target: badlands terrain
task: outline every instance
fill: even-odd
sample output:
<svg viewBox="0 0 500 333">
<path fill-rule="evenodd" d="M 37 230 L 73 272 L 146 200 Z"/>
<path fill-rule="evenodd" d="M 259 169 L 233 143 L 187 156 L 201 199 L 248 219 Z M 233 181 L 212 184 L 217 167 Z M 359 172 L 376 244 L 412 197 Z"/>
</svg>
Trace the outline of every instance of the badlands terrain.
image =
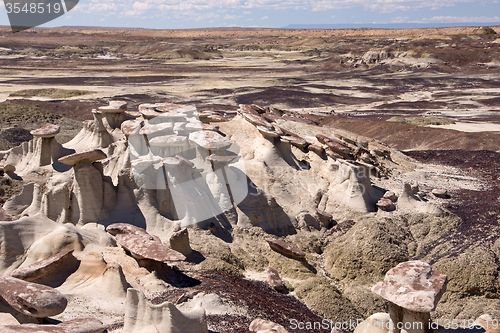
<svg viewBox="0 0 500 333">
<path fill-rule="evenodd" d="M 436 321 L 445 329 L 454 320 L 460 323 L 482 323 L 487 332 L 494 332 L 500 309 L 500 27 L 471 27 L 393 30 L 387 29 L 297 30 L 228 28 L 188 30 L 37 28 L 13 34 L 8 27 L 0 27 L 0 332 L 265 332 L 331 332 L 336 323 L 367 321 Z M 305 323 L 330 322 L 327 326 L 308 328 Z M 354 331 L 352 323 L 339 330 Z"/>
</svg>

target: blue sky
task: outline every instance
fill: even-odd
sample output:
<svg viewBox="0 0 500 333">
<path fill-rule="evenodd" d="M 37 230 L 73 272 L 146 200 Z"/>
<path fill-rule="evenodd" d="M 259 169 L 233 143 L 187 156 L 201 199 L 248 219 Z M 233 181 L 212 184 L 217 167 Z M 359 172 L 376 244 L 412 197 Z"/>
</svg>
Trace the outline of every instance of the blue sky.
<svg viewBox="0 0 500 333">
<path fill-rule="evenodd" d="M 80 0 L 79 4 L 67 14 L 44 25 L 49 27 L 74 25 L 79 26 L 133 27 L 164 29 L 241 26 L 242 27 L 282 27 L 291 24 L 348 24 L 357 23 L 361 24 L 416 23 L 432 24 L 445 23 L 460 23 L 467 26 L 472 23 L 497 22 L 500 26 L 500 0 L 482 1 L 458 0 L 374 0 L 370 1 L 360 0 Z M 8 18 L 2 1 L 0 8 L 0 25 L 9 25 Z"/>
</svg>

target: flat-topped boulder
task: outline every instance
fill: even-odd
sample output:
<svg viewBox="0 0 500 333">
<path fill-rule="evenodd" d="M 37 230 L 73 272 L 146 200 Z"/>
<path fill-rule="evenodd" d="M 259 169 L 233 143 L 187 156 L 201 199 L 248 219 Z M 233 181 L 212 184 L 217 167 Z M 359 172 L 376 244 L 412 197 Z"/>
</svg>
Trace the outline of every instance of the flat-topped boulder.
<svg viewBox="0 0 500 333">
<path fill-rule="evenodd" d="M 123 101 L 110 101 L 108 106 L 102 106 L 97 109 L 100 111 L 106 113 L 122 113 L 126 111 L 127 111 L 127 102 Z"/>
<path fill-rule="evenodd" d="M 427 263 L 420 261 L 407 261 L 399 264 L 387 272 L 384 281 L 377 283 L 372 289 L 372 291 L 388 301 L 408 310 L 418 312 L 429 312 L 435 310 L 440 298 L 445 291 L 447 283 L 447 276 L 441 272 L 433 268 Z"/>
<path fill-rule="evenodd" d="M 136 119 L 132 120 L 128 120 L 124 121 L 121 125 L 121 132 L 127 136 L 136 132 L 136 130 L 142 126 L 143 122 L 143 121 Z"/>
<path fill-rule="evenodd" d="M 47 124 L 37 129 L 30 132 L 33 136 L 38 137 L 45 138 L 49 138 L 53 137 L 59 133 L 60 131 L 60 126 L 53 124 Z"/>
<path fill-rule="evenodd" d="M 384 193 L 383 197 L 384 199 L 388 199 L 394 202 L 395 200 L 396 202 L 397 198 L 396 194 L 392 191 L 388 191 Z"/>
<path fill-rule="evenodd" d="M 189 140 L 195 143 L 199 146 L 205 149 L 222 150 L 228 149 L 231 145 L 231 142 L 227 141 L 222 135 L 216 132 L 210 131 L 198 131 L 189 134 Z"/>
<path fill-rule="evenodd" d="M 376 204 L 377 207 L 382 210 L 387 211 L 391 211 L 395 209 L 395 206 L 392 200 L 385 198 L 381 198 Z"/>
<path fill-rule="evenodd" d="M 169 134 L 171 135 L 167 135 L 159 136 L 155 137 L 150 140 L 149 141 L 150 146 L 160 147 L 181 146 L 185 145 L 187 142 L 187 137 L 174 134 Z"/>
<path fill-rule="evenodd" d="M 264 239 L 266 240 L 272 249 L 280 253 L 293 258 L 297 259 L 301 259 L 305 258 L 305 253 L 296 247 L 283 241 L 277 239 L 269 238 Z"/>
<path fill-rule="evenodd" d="M 288 333 L 288 332 L 283 326 L 268 320 L 257 318 L 252 321 L 249 326 L 249 329 L 251 333 L 265 332 L 274 333 Z"/>
<path fill-rule="evenodd" d="M 115 236 L 119 234 L 142 234 L 149 235 L 145 229 L 136 226 L 131 224 L 125 223 L 114 223 L 106 227 L 106 231 L 111 234 Z"/>
<path fill-rule="evenodd" d="M 44 285 L 28 282 L 13 277 L 5 276 L 0 276 L 0 296 L 11 306 L 16 310 L 28 316 L 40 318 L 54 316 L 63 312 L 67 305 L 67 298 L 55 289 Z"/>
<path fill-rule="evenodd" d="M 186 259 L 184 255 L 176 251 L 169 248 L 160 242 L 155 237 L 145 234 L 117 234 L 116 237 L 117 243 L 130 252 L 135 259 L 148 259 L 160 262 L 178 261 L 182 261 Z"/>
<path fill-rule="evenodd" d="M 439 189 L 433 189 L 431 192 L 433 195 L 439 198 L 448 198 L 449 196 L 448 191 L 446 189 L 442 189 L 438 188 Z"/>
<path fill-rule="evenodd" d="M 100 160 L 107 158 L 107 155 L 100 149 L 93 149 L 89 150 L 65 156 L 58 159 L 61 163 L 72 166 L 82 161 L 94 162 Z"/>
<path fill-rule="evenodd" d="M 52 274 L 56 273 L 59 268 L 68 260 L 72 257 L 73 249 L 62 251 L 45 259 L 32 264 L 26 267 L 17 269 L 12 272 L 11 276 L 22 280 L 31 282 Z"/>
</svg>

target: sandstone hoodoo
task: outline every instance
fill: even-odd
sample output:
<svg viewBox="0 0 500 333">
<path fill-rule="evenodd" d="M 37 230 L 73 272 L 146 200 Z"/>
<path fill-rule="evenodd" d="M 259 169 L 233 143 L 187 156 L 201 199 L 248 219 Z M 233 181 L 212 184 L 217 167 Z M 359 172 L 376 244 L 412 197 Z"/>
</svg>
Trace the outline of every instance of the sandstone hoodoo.
<svg viewBox="0 0 500 333">
<path fill-rule="evenodd" d="M 389 301 L 389 313 L 391 321 L 396 326 L 393 331 L 397 333 L 404 331 L 412 333 L 426 333 L 431 332 L 430 323 L 430 312 L 434 311 L 441 297 L 446 290 L 447 280 L 447 276 L 439 271 L 433 268 L 429 264 L 419 261 L 404 262 L 389 270 L 386 274 L 384 281 L 373 286 L 372 291 L 388 301 Z"/>
<path fill-rule="evenodd" d="M 72 216 L 71 218 L 74 223 L 84 224 L 90 222 L 94 222 L 98 221 L 102 212 L 104 197 L 104 188 L 103 175 L 102 171 L 94 166 L 93 162 L 105 159 L 107 156 L 101 149 L 93 149 L 62 157 L 58 161 L 64 164 L 73 166 L 75 185 L 72 190 L 72 196 L 77 204 L 72 211 Z"/>
<path fill-rule="evenodd" d="M 32 328 L 79 332 L 82 325 L 100 331 L 100 321 L 111 332 L 143 333 L 157 326 L 180 332 L 214 332 L 247 331 L 249 322 L 260 316 L 284 326 L 258 326 L 259 331 L 280 331 L 291 318 L 306 322 L 324 319 L 341 322 L 381 311 L 385 303 L 368 290 L 390 268 L 416 254 L 453 273 L 459 258 L 440 259 L 435 253 L 454 251 L 449 244 L 432 245 L 435 240 L 458 235 L 459 218 L 438 208 L 444 202 L 433 193 L 419 199 L 410 185 L 419 180 L 423 189 L 444 188 L 453 193 L 462 187 L 473 188 L 477 184 L 469 178 L 443 175 L 439 167 L 427 165 L 423 168 L 417 161 L 377 141 L 324 125 L 328 120 L 322 116 L 243 103 L 239 111 L 197 112 L 195 106 L 166 103 L 139 104 L 139 113 L 121 102 L 94 110 L 77 136 L 63 145 L 56 155 L 42 165 L 33 158 L 41 139 L 56 142 L 48 127 L 36 133 L 42 134 L 21 146 L 0 152 L 2 191 L 12 194 L 0 211 L 0 274 L 54 286 L 69 302 L 64 312 L 55 316 L 62 324 Z M 417 266 L 407 269 L 407 281 L 393 273 L 401 288 L 379 294 L 395 304 L 391 315 L 402 321 L 425 320 L 429 310 L 388 297 L 405 291 L 409 300 L 427 281 L 423 274 L 433 282 L 434 270 L 417 272 Z M 11 325 L 38 323 L 36 319 L 17 310 L 25 304 L 0 306 L 0 322 Z M 443 308 L 448 312 L 463 301 L 450 296 Z M 211 116 L 227 115 L 226 121 L 214 125 Z M 397 183 L 405 186 L 398 198 L 387 189 L 397 189 Z M 62 298 L 49 289 L 60 312 Z M 71 319 L 95 315 L 97 320 L 85 319 L 72 323 Z M 368 321 L 383 321 L 385 317 L 371 316 Z M 47 310 L 37 301 L 35 305 L 40 313 Z M 389 284 L 381 290 L 392 290 Z"/>
</svg>

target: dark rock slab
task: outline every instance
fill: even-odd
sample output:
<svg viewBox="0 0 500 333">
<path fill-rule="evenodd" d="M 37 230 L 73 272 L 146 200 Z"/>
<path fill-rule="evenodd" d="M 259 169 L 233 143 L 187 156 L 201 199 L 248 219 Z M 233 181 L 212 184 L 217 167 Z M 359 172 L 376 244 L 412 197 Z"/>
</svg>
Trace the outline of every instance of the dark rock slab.
<svg viewBox="0 0 500 333">
<path fill-rule="evenodd" d="M 124 248 L 130 252 L 135 259 L 148 259 L 160 262 L 177 261 L 182 261 L 187 258 L 182 254 L 165 246 L 154 237 L 146 234 L 117 234 L 116 237 L 117 242 Z"/>
<path fill-rule="evenodd" d="M 292 245 L 280 240 L 269 238 L 266 239 L 266 240 L 272 249 L 284 255 L 292 257 L 292 258 L 301 259 L 305 258 L 305 253 L 299 249 Z"/>
<path fill-rule="evenodd" d="M 64 311 L 67 305 L 67 298 L 55 289 L 44 285 L 28 282 L 12 277 L 4 276 L 0 276 L 0 296 L 11 306 L 16 310 L 28 316 L 41 318 L 58 315 Z"/>
<path fill-rule="evenodd" d="M 72 258 L 73 249 L 69 250 L 62 251 L 46 259 L 37 262 L 27 267 L 17 269 L 12 272 L 11 276 L 28 282 L 35 281 L 46 276 L 53 274 L 68 260 Z"/>
</svg>

